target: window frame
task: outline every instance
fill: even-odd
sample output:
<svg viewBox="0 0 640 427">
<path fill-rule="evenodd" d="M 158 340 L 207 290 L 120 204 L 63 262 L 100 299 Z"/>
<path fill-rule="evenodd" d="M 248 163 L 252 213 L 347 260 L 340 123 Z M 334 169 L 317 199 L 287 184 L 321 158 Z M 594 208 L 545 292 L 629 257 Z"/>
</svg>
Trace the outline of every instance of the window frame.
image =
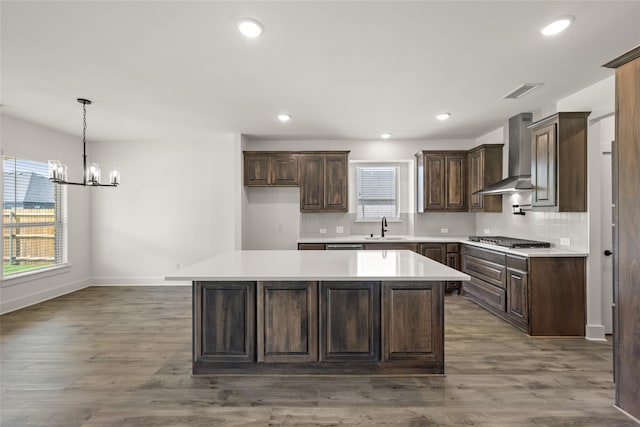
<svg viewBox="0 0 640 427">
<path fill-rule="evenodd" d="M 355 211 L 355 215 L 354 222 L 360 222 L 364 223 L 369 222 L 379 222 L 383 216 L 369 217 L 359 217 L 360 197 L 359 198 L 358 168 L 387 168 L 394 167 L 396 170 L 395 185 L 395 191 L 396 195 L 395 202 L 395 208 L 396 212 L 394 216 L 386 216 L 388 222 L 402 222 L 401 217 L 401 209 L 402 203 L 401 196 L 402 192 L 401 185 L 401 179 L 403 163 L 400 161 L 377 161 L 375 162 L 364 161 L 360 162 L 352 162 L 353 168 L 353 207 Z"/>
<path fill-rule="evenodd" d="M 68 194 L 66 186 L 54 184 L 54 207 L 55 217 L 53 221 L 31 222 L 15 225 L 2 223 L 3 237 L 3 247 L 0 251 L 3 259 L 3 271 L 0 276 L 3 287 L 40 279 L 68 272 L 70 265 L 68 261 Z M 5 274 L 4 269 L 5 256 L 4 247 L 4 229 L 22 229 L 32 227 L 54 227 L 54 259 L 53 263 L 28 270 Z M 3 219 L 4 217 L 4 209 L 5 160 L 34 162 L 47 166 L 46 162 L 28 157 L 9 154 L 2 152 L 2 175 Z"/>
</svg>

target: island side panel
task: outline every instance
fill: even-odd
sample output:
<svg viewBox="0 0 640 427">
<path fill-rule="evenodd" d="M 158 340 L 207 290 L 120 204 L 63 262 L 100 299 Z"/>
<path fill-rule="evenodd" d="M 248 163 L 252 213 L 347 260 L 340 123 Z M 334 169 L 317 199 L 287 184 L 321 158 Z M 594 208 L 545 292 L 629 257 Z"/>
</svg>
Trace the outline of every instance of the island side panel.
<svg viewBox="0 0 640 427">
<path fill-rule="evenodd" d="M 428 368 L 430 372 L 444 373 L 444 282 L 398 282 L 388 281 L 383 283 L 383 362 L 402 363 L 406 365 L 413 365 L 418 369 Z"/>
</svg>

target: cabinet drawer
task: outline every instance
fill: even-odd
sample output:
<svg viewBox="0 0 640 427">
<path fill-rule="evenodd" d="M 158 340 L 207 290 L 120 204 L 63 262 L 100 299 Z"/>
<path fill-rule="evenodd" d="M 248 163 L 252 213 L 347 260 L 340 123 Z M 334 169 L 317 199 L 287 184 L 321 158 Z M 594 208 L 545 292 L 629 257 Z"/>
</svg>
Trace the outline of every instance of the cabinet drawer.
<svg viewBox="0 0 640 427">
<path fill-rule="evenodd" d="M 459 252 L 459 244 L 457 243 L 447 243 L 446 246 L 446 252 L 449 253 Z"/>
<path fill-rule="evenodd" d="M 505 290 L 486 283 L 472 276 L 470 281 L 463 283 L 463 295 L 467 296 L 482 305 L 488 308 L 502 312 L 506 312 L 506 294 Z"/>
<path fill-rule="evenodd" d="M 469 255 L 499 264 L 506 265 L 506 254 L 504 253 L 498 252 L 491 250 L 476 247 L 468 245 L 463 245 L 463 252 L 465 255 Z"/>
<path fill-rule="evenodd" d="M 518 270 L 526 272 L 528 271 L 528 260 L 527 258 L 517 257 L 509 255 L 507 257 L 507 268 L 512 269 Z"/>
<path fill-rule="evenodd" d="M 464 272 L 470 275 L 483 280 L 491 284 L 501 288 L 506 288 L 506 267 L 503 265 L 465 254 L 463 258 L 463 264 L 462 268 Z"/>
</svg>

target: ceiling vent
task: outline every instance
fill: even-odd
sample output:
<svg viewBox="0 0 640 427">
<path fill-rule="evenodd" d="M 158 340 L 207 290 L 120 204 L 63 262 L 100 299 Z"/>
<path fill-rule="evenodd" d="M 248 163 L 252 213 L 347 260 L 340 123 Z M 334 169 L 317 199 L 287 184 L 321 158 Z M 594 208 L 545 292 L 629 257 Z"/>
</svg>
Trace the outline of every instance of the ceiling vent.
<svg viewBox="0 0 640 427">
<path fill-rule="evenodd" d="M 515 99 L 519 98 L 543 85 L 543 83 L 527 83 L 523 84 L 506 95 L 501 98 L 503 99 Z"/>
</svg>

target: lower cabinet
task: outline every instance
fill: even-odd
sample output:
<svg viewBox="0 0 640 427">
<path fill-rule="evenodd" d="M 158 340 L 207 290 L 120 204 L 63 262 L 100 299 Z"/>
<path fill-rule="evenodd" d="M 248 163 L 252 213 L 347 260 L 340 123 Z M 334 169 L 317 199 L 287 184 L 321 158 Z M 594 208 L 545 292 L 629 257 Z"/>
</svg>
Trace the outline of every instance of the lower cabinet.
<svg viewBox="0 0 640 427">
<path fill-rule="evenodd" d="M 318 360 L 318 307 L 317 282 L 257 282 L 257 358 L 259 362 L 310 362 Z"/>
<path fill-rule="evenodd" d="M 294 374 L 415 374 L 444 373 L 444 290 L 442 282 L 402 281 L 260 281 L 256 282 L 194 282 L 193 343 L 193 374 L 230 373 L 234 374 L 261 373 Z"/>
<path fill-rule="evenodd" d="M 581 257 L 535 257 L 527 258 L 472 246 L 464 245 L 462 252 L 462 271 L 470 275 L 472 280 L 463 283 L 463 295 L 520 329 L 532 336 L 584 336 L 586 319 L 585 280 L 585 259 Z"/>
<path fill-rule="evenodd" d="M 391 362 L 396 361 L 408 361 L 438 365 L 444 360 L 444 344 L 439 333 L 444 324 L 444 312 L 441 304 L 443 288 L 432 283 L 383 282 L 383 296 L 384 304 L 383 311 L 385 320 L 383 335 L 383 360 Z"/>
<path fill-rule="evenodd" d="M 511 321 L 520 325 L 524 328 L 527 328 L 529 323 L 529 308 L 528 263 L 526 258 L 507 256 L 507 291 L 508 297 L 506 311 Z"/>
<path fill-rule="evenodd" d="M 320 361 L 375 361 L 379 359 L 380 351 L 380 282 L 320 282 L 320 311 L 321 315 L 320 330 Z"/>
<path fill-rule="evenodd" d="M 255 361 L 255 282 L 195 282 L 193 287 L 194 345 L 194 362 L 247 363 Z"/>
<path fill-rule="evenodd" d="M 460 269 L 459 243 L 421 243 L 418 251 L 421 255 L 439 262 L 457 270 Z M 460 282 L 446 282 L 446 286 L 445 290 L 447 293 L 460 294 Z"/>
</svg>

